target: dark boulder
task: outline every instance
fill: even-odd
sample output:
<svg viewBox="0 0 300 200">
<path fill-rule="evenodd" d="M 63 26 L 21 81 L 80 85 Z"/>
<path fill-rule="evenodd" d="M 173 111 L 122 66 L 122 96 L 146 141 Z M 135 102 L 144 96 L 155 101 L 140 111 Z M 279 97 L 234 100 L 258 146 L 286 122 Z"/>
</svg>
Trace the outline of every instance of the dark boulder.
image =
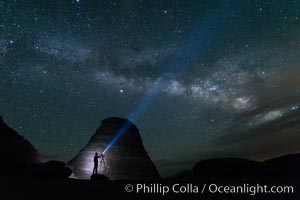
<svg viewBox="0 0 300 200">
<path fill-rule="evenodd" d="M 68 178 L 72 173 L 71 169 L 67 167 L 65 163 L 60 161 L 49 161 L 35 167 L 33 171 L 33 177 L 38 178 Z"/>
</svg>

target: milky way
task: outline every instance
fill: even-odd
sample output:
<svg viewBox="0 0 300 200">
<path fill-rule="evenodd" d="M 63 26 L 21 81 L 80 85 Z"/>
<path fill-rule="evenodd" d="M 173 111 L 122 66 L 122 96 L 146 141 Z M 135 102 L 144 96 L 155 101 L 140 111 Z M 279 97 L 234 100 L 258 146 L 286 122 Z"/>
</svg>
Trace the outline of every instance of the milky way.
<svg viewBox="0 0 300 200">
<path fill-rule="evenodd" d="M 119 1 L 66 0 L 58 1 L 10 1 L 0 1 L 0 113 L 8 124 L 29 140 L 43 153 L 57 159 L 67 161 L 77 153 L 87 142 L 98 127 L 102 119 L 113 116 L 129 118 L 148 98 L 155 91 L 155 95 L 135 121 L 140 130 L 146 150 L 157 166 L 161 174 L 165 176 L 190 168 L 197 162 L 205 158 L 229 156 L 250 158 L 259 160 L 287 153 L 299 152 L 300 148 L 299 123 L 300 67 L 300 2 L 296 0 L 278 1 L 255 0 L 251 1 L 174 1 L 145 1 L 141 0 Z"/>
</svg>

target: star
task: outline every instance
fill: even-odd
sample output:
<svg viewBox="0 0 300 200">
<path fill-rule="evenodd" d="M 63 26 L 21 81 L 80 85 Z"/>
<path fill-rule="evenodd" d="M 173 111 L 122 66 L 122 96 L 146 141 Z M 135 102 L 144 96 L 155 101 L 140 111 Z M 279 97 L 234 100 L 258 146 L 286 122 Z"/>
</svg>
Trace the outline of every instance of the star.
<svg viewBox="0 0 300 200">
<path fill-rule="evenodd" d="M 292 106 L 291 109 L 293 111 L 299 109 L 299 106 L 295 105 L 296 106 Z"/>
</svg>

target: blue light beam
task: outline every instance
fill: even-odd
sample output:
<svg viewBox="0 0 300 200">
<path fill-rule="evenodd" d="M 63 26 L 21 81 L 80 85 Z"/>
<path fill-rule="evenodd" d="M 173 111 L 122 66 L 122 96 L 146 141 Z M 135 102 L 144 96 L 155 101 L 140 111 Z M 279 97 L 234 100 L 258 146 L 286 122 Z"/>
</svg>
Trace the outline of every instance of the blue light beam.
<svg viewBox="0 0 300 200">
<path fill-rule="evenodd" d="M 203 56 L 207 49 L 212 43 L 217 41 L 216 37 L 218 33 L 222 33 L 222 31 L 226 25 L 225 20 L 226 12 L 229 8 L 226 6 L 219 10 L 215 13 L 210 16 L 195 29 L 191 34 L 187 36 L 188 40 L 175 55 L 171 62 L 166 66 L 165 71 L 162 75 L 159 83 L 152 88 L 148 92 L 140 102 L 136 108 L 129 116 L 129 121 L 134 123 L 138 120 L 141 115 L 149 108 L 159 94 L 161 90 L 161 83 L 162 81 L 170 79 L 171 75 L 176 71 L 177 76 L 182 74 L 186 69 L 188 65 L 193 59 L 195 57 Z M 107 146 L 103 152 L 103 154 L 107 152 L 115 143 L 127 130 L 132 123 L 129 122 L 124 124 Z"/>
</svg>

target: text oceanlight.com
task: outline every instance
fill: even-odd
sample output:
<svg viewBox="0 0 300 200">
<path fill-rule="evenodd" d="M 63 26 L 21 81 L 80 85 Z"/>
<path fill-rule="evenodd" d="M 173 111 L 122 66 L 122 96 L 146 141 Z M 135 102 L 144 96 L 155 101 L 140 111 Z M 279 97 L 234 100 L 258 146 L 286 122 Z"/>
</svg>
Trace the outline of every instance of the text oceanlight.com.
<svg viewBox="0 0 300 200">
<path fill-rule="evenodd" d="M 159 194 L 164 195 L 169 193 L 188 194 L 202 194 L 206 193 L 217 194 L 247 194 L 253 196 L 257 194 L 294 194 L 294 186 L 272 186 L 256 184 L 252 185 L 247 183 L 240 185 L 220 185 L 213 183 L 209 184 L 205 184 L 199 185 L 190 183 L 186 184 L 182 184 L 176 183 L 172 185 L 164 185 L 160 183 L 144 184 L 146 183 L 140 183 L 132 185 L 128 183 L 125 187 L 125 191 L 130 193 L 133 192 L 139 194 Z"/>
</svg>

